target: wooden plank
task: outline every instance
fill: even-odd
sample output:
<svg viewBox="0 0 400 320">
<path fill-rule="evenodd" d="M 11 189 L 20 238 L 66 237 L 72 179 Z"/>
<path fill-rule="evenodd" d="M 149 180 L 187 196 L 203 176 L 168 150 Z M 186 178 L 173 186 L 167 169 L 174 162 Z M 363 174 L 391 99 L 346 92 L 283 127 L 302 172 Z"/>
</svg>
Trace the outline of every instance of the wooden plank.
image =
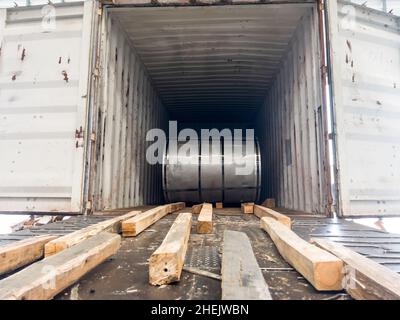
<svg viewBox="0 0 400 320">
<path fill-rule="evenodd" d="M 48 235 L 44 235 L 42 236 L 37 236 L 15 242 L 2 247 L 0 247 L 0 275 L 6 273 L 10 272 L 33 262 L 40 259 L 44 256 L 44 248 L 45 244 L 54 239 L 58 236 Z"/>
<path fill-rule="evenodd" d="M 235 231 L 225 230 L 223 240 L 222 267 L 222 300 L 272 300 L 269 290 L 253 252 L 249 239 L 245 233 Z"/>
<path fill-rule="evenodd" d="M 262 204 L 262 206 L 269 208 L 275 208 L 275 199 L 273 198 L 267 198 Z"/>
<path fill-rule="evenodd" d="M 217 209 L 222 209 L 223 207 L 223 203 L 221 202 L 216 202 L 216 205 L 215 205 Z"/>
<path fill-rule="evenodd" d="M 241 209 L 242 213 L 247 214 L 253 214 L 254 212 L 254 203 L 242 203 L 241 205 Z"/>
<path fill-rule="evenodd" d="M 213 217 L 212 215 L 213 211 L 212 204 L 206 203 L 202 204 L 202 208 L 198 217 L 197 226 L 197 232 L 201 234 L 203 234 L 212 233 L 213 229 L 213 223 L 212 219 Z"/>
<path fill-rule="evenodd" d="M 87 227 L 65 235 L 49 242 L 45 246 L 45 257 L 48 257 L 68 248 L 73 246 L 82 241 L 100 233 L 104 231 L 109 231 L 119 233 L 121 232 L 121 225 L 123 221 L 136 216 L 142 212 L 138 210 L 135 210 L 120 216 L 100 222 L 96 224 Z"/>
<path fill-rule="evenodd" d="M 192 214 L 188 212 L 179 214 L 159 248 L 152 254 L 149 260 L 149 282 L 153 285 L 160 285 L 172 283 L 180 280 L 180 278 L 186 254 L 191 227 L 192 218 Z"/>
<path fill-rule="evenodd" d="M 343 268 L 343 262 L 334 255 L 311 244 L 301 238 L 288 228 L 274 219 L 269 217 L 263 217 L 261 220 L 261 228 L 267 232 L 275 244 L 278 250 L 284 259 L 308 280 L 316 289 L 321 291 L 342 290 Z"/>
<path fill-rule="evenodd" d="M 111 256 L 116 253 L 120 246 L 121 239 L 120 235 L 103 232 L 80 243 L 58 254 L 37 262 L 18 272 L 0 281 L 0 300 L 40 300 L 51 299 L 60 292 L 71 285 L 88 272 Z"/>
<path fill-rule="evenodd" d="M 173 203 L 167 204 L 169 213 L 173 213 L 173 212 L 181 210 L 185 208 L 185 202 L 175 202 L 177 203 Z"/>
<path fill-rule="evenodd" d="M 291 228 L 291 219 L 287 216 L 280 213 L 269 208 L 266 208 L 262 206 L 256 205 L 254 207 L 254 213 L 258 218 L 267 217 L 273 218 L 289 228 Z"/>
<path fill-rule="evenodd" d="M 151 225 L 166 215 L 181 209 L 185 207 L 185 202 L 177 202 L 179 203 L 174 203 L 156 207 L 152 209 L 141 213 L 133 217 L 122 222 L 122 233 L 124 237 L 129 237 L 136 236 Z"/>
<path fill-rule="evenodd" d="M 400 275 L 384 266 L 374 261 L 359 254 L 354 251 L 334 242 L 318 238 L 314 238 L 310 241 L 317 246 L 333 254 L 343 261 L 345 268 L 345 275 L 344 288 L 354 299 L 365 300 L 400 300 Z"/>
<path fill-rule="evenodd" d="M 193 205 L 192 208 L 192 214 L 199 214 L 202 208 L 203 204 L 196 204 L 198 205 Z"/>
</svg>

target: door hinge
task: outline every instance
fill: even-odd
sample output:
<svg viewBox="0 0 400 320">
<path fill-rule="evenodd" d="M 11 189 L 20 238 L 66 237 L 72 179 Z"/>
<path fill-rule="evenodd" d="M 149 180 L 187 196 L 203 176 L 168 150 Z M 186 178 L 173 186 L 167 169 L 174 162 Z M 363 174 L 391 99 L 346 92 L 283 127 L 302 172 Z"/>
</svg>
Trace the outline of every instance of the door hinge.
<svg viewBox="0 0 400 320">
<path fill-rule="evenodd" d="M 328 71 L 328 67 L 326 65 L 322 65 L 321 68 L 321 73 L 323 77 L 326 77 Z"/>
<path fill-rule="evenodd" d="M 324 11 L 324 0 L 320 0 L 319 3 L 319 7 L 318 5 L 319 11 L 322 11 L 320 12 Z"/>
<path fill-rule="evenodd" d="M 96 140 L 96 133 L 94 132 L 92 132 L 90 138 L 91 142 L 95 142 Z"/>
<path fill-rule="evenodd" d="M 85 213 L 86 215 L 91 214 L 92 210 L 92 201 L 90 200 L 89 199 L 86 203 L 85 209 Z"/>
</svg>

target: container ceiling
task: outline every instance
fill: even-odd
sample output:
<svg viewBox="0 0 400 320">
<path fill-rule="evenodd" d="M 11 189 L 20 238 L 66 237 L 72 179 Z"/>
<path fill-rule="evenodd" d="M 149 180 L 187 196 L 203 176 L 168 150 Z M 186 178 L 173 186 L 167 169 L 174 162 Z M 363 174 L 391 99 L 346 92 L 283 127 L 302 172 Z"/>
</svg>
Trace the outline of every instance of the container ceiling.
<svg viewBox="0 0 400 320">
<path fill-rule="evenodd" d="M 268 4 L 254 5 L 199 6 L 181 7 L 160 7 L 112 8 L 111 12 L 125 30 L 146 68 L 172 118 L 181 121 L 250 121 L 254 119 L 256 109 L 260 107 L 284 56 L 294 32 L 301 18 L 312 5 L 307 4 L 274 5 Z"/>
</svg>

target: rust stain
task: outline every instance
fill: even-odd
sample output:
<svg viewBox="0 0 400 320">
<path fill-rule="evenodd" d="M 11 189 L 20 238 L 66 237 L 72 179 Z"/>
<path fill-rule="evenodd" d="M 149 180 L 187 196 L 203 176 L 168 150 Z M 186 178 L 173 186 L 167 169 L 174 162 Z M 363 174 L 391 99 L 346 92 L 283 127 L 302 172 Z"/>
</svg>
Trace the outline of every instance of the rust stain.
<svg viewBox="0 0 400 320">
<path fill-rule="evenodd" d="M 76 129 L 75 134 L 75 138 L 80 139 L 78 138 L 83 138 L 83 128 L 81 125 L 79 129 L 80 130 Z"/>
<path fill-rule="evenodd" d="M 63 69 L 62 74 L 64 77 L 64 79 L 62 79 L 68 83 L 69 81 L 68 75 L 66 71 L 64 70 Z"/>
<path fill-rule="evenodd" d="M 21 56 L 21 61 L 25 61 L 24 60 L 26 56 L 26 50 L 27 49 L 23 48 Z"/>
<path fill-rule="evenodd" d="M 350 51 L 352 51 L 352 46 L 350 41 L 348 40 L 347 39 L 346 43 Z"/>
</svg>

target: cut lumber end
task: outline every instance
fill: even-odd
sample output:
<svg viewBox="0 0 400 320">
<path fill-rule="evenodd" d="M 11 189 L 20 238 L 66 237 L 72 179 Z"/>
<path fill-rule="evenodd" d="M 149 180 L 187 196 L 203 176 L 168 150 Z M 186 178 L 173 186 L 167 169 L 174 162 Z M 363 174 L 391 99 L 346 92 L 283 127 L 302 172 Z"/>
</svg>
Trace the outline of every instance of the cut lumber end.
<svg viewBox="0 0 400 320">
<path fill-rule="evenodd" d="M 242 213 L 247 214 L 253 214 L 254 212 L 254 203 L 242 203 L 241 205 L 241 209 Z"/>
<path fill-rule="evenodd" d="M 36 236 L 25 239 L 11 243 L 0 248 L 0 275 L 10 272 L 22 267 L 42 258 L 43 258 L 46 244 L 47 243 L 57 238 L 57 236 L 49 235 L 43 235 L 41 236 Z"/>
<path fill-rule="evenodd" d="M 267 198 L 262 204 L 262 206 L 269 208 L 274 208 L 276 207 L 275 200 L 274 198 Z"/>
<path fill-rule="evenodd" d="M 203 204 L 196 204 L 198 205 L 193 205 L 192 208 L 192 213 L 195 214 L 199 214 L 202 208 Z"/>
<path fill-rule="evenodd" d="M 175 202 L 177 203 L 173 203 L 167 204 L 168 209 L 168 213 L 172 213 L 180 210 L 185 209 L 186 205 L 185 202 Z"/>
<path fill-rule="evenodd" d="M 0 300 L 44 300 L 52 298 L 63 290 L 70 286 L 88 272 L 117 252 L 120 246 L 121 238 L 118 234 L 103 232 L 57 254 L 37 262 L 14 274 L 0 281 Z"/>
<path fill-rule="evenodd" d="M 212 209 L 212 204 L 206 203 L 204 203 L 198 217 L 197 224 L 197 233 L 201 234 L 205 234 L 212 233 L 213 229 L 213 220 L 212 222 L 213 217 L 212 213 L 213 213 Z"/>
<path fill-rule="evenodd" d="M 254 254 L 249 238 L 245 233 L 235 231 L 225 230 L 223 238 L 222 269 L 221 267 L 222 279 L 221 287 L 222 291 L 222 300 L 272 300 L 269 290 Z"/>
<path fill-rule="evenodd" d="M 192 219 L 192 215 L 189 211 L 188 212 L 180 213 L 174 222 L 159 248 L 152 254 L 149 260 L 149 283 L 152 285 L 159 285 L 168 284 L 179 281 L 181 275 L 187 249 L 191 226 Z"/>
<path fill-rule="evenodd" d="M 329 252 L 315 246 L 304 240 L 291 230 L 273 218 L 267 217 L 263 217 L 260 222 L 261 228 L 267 232 L 273 241 L 277 249 L 283 258 L 310 282 L 317 290 L 324 291 L 343 290 L 343 261 Z"/>
<path fill-rule="evenodd" d="M 265 206 L 254 205 L 254 213 L 258 218 L 269 217 L 274 219 L 281 223 L 290 229 L 291 227 L 291 219 L 287 216 L 269 208 L 263 207 Z"/>
<path fill-rule="evenodd" d="M 359 300 L 400 300 L 400 275 L 386 267 L 340 244 L 328 240 L 317 238 L 312 238 L 310 242 L 336 256 L 343 261 L 345 268 L 346 278 L 343 284 L 345 290 L 349 293 L 352 298 Z"/>
<path fill-rule="evenodd" d="M 222 209 L 223 207 L 223 203 L 221 202 L 216 202 L 215 207 L 218 209 Z"/>
</svg>

